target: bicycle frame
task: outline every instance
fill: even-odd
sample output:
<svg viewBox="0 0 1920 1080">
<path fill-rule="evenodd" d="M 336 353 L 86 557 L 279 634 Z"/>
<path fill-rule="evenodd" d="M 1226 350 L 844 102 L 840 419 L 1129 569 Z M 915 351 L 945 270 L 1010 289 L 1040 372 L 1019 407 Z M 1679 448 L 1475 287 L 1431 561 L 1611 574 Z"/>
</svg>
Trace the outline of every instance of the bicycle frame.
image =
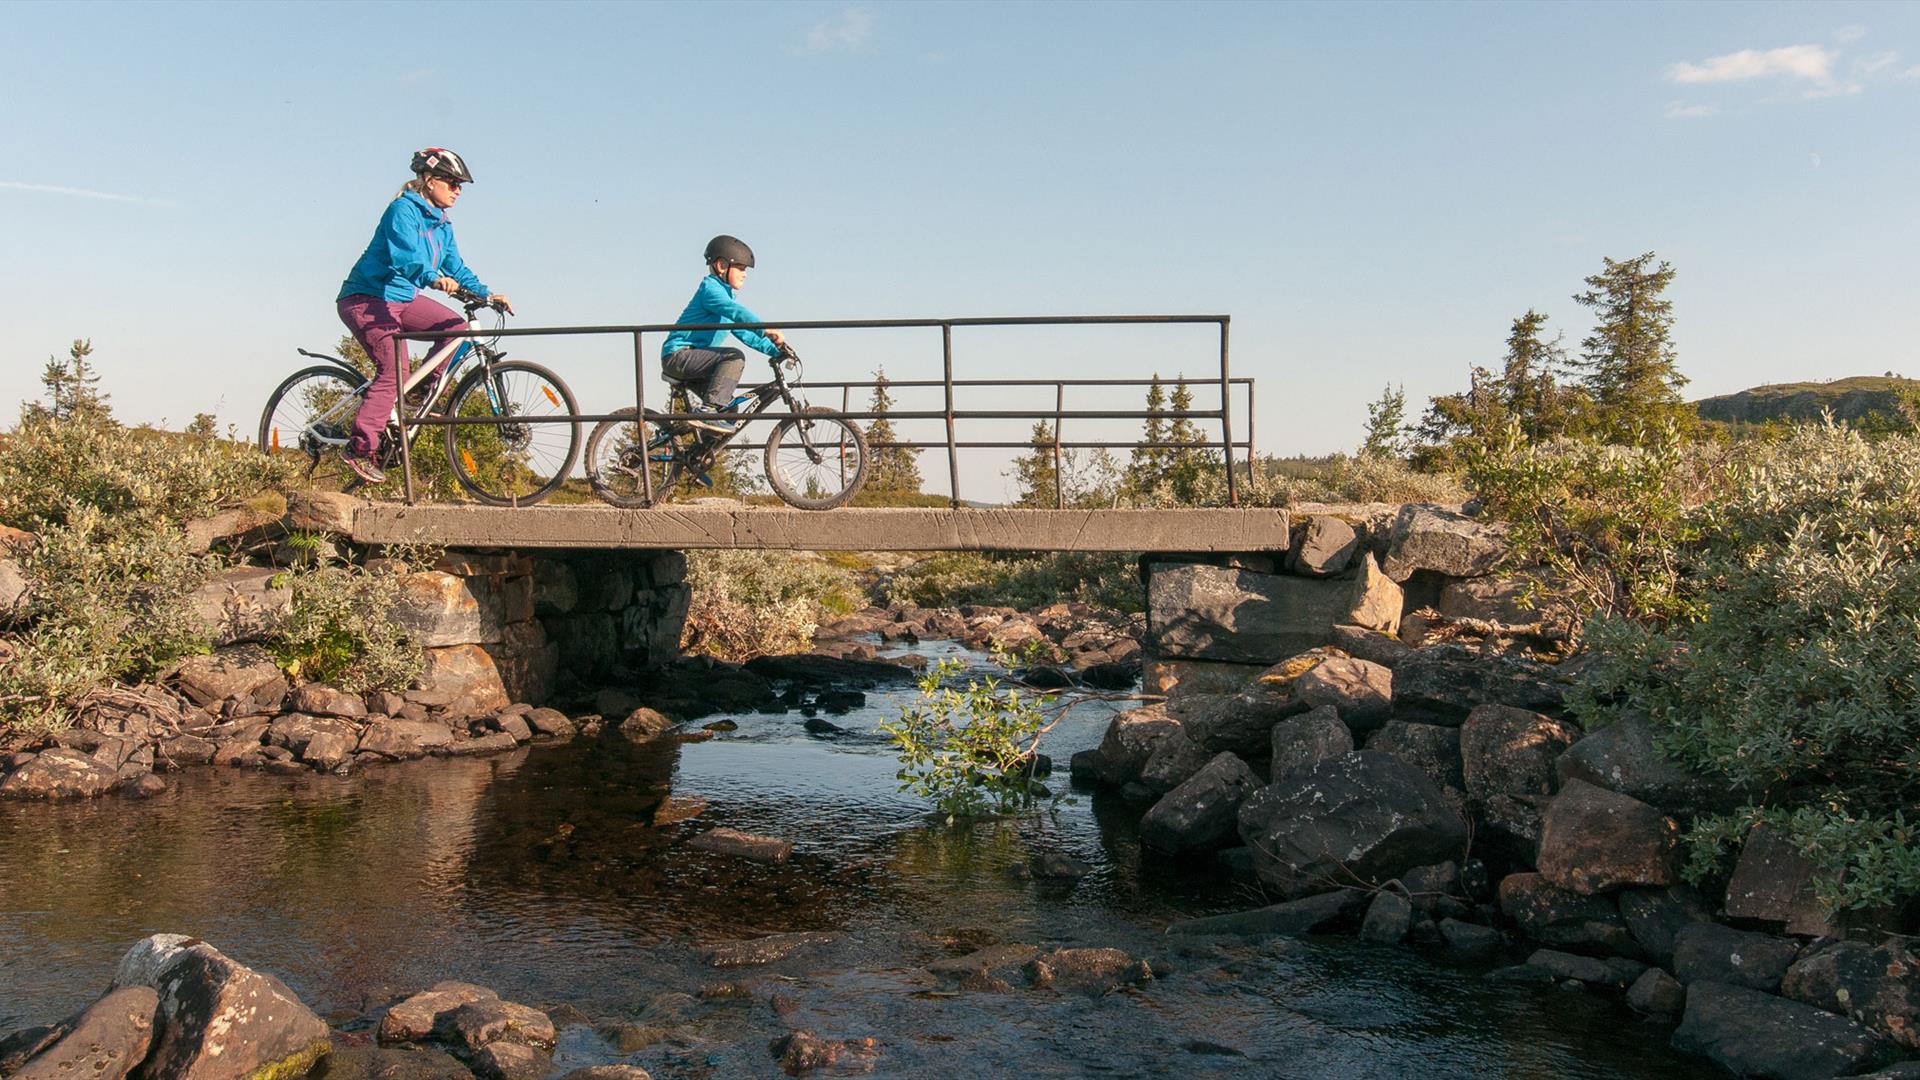
<svg viewBox="0 0 1920 1080">
<path fill-rule="evenodd" d="M 396 394 L 388 422 L 406 432 L 409 443 L 424 428 L 420 425 L 409 425 L 403 411 L 407 395 L 421 385 L 444 365 L 445 373 L 439 380 L 440 393 L 449 392 L 456 383 L 454 376 L 468 359 L 484 348 L 473 339 L 447 339 L 411 370 Z M 351 396 L 335 407 L 313 418 L 308 435 L 319 445 L 335 447 L 347 445 L 348 438 L 334 439 L 311 430 L 345 409 L 349 402 L 363 400 L 373 381 L 350 362 L 337 356 L 312 353 L 300 348 L 301 355 L 325 359 L 342 367 L 363 380 Z M 489 382 L 485 389 L 495 405 L 499 405 L 497 389 Z M 433 405 L 434 399 L 421 403 L 421 415 Z M 487 351 L 483 359 L 497 359 L 505 355 Z M 473 322 L 471 317 L 467 320 L 470 328 Z"/>
</svg>

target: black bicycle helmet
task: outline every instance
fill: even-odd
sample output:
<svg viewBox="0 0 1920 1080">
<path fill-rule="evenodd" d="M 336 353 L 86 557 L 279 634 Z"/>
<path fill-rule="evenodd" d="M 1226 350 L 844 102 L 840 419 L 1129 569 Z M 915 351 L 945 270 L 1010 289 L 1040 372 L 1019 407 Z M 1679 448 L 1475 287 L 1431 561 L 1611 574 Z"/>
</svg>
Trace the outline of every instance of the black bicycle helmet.
<svg viewBox="0 0 1920 1080">
<path fill-rule="evenodd" d="M 464 183 L 474 183 L 473 178 L 463 159 L 454 151 L 438 147 L 427 147 L 414 152 L 410 169 L 417 175 L 437 175 Z"/>
<path fill-rule="evenodd" d="M 724 260 L 751 269 L 755 265 L 753 252 L 749 246 L 742 241 L 730 235 L 719 235 L 710 240 L 705 248 L 704 261 L 710 263 L 715 260 Z"/>
</svg>

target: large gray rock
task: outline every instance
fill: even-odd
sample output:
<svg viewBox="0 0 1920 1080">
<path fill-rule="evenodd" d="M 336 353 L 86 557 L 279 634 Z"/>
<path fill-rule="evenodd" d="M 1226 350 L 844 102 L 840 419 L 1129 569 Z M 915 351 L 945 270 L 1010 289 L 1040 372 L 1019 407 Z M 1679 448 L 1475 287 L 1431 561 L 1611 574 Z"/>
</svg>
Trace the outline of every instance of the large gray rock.
<svg viewBox="0 0 1920 1080">
<path fill-rule="evenodd" d="M 1501 910 L 1527 938 L 1551 945 L 1628 954 L 1639 951 L 1612 895 L 1583 895 L 1554 885 L 1537 872 L 1510 874 L 1499 882 L 1498 899 Z"/>
<path fill-rule="evenodd" d="M 1464 815 L 1466 809 L 1459 728 L 1394 720 L 1369 736 L 1365 744 L 1367 750 L 1387 754 L 1419 769 L 1428 776 L 1447 798 L 1449 803 Z"/>
<path fill-rule="evenodd" d="M 423 571 L 408 575 L 401 584 L 401 592 L 389 615 L 395 623 L 407 629 L 413 642 L 426 647 L 503 642 L 505 635 L 506 617 L 500 589 L 493 578 L 460 576 L 439 571 Z"/>
<path fill-rule="evenodd" d="M 242 645 L 219 649 L 210 654 L 190 657 L 181 662 L 176 678 L 181 691 L 197 705 L 214 706 L 231 697 L 247 697 L 283 678 L 279 665 L 258 645 Z"/>
<path fill-rule="evenodd" d="M 1103 785 L 1117 787 L 1138 779 L 1160 740 L 1181 729 L 1181 723 L 1170 716 L 1163 705 L 1151 705 L 1113 715 L 1098 749 L 1087 757 L 1093 763 L 1094 779 Z"/>
<path fill-rule="evenodd" d="M 1297 541 L 1289 553 L 1287 565 L 1292 572 L 1314 577 L 1330 577 L 1345 571 L 1363 549 L 1359 535 L 1352 525 L 1338 517 L 1330 515 L 1316 515 L 1307 518 Z"/>
<path fill-rule="evenodd" d="M 1674 885 L 1663 888 L 1630 888 L 1620 891 L 1615 899 L 1620 913 L 1633 939 L 1649 958 L 1663 965 L 1671 965 L 1675 939 L 1682 930 L 1693 923 L 1712 922 L 1712 914 L 1703 898 L 1689 885 Z"/>
<path fill-rule="evenodd" d="M 357 747 L 360 751 L 378 754 L 396 760 L 406 760 L 420 757 L 432 751 L 449 748 L 453 742 L 453 732 L 446 724 L 430 720 L 410 720 L 398 718 L 377 719 L 361 733 Z"/>
<path fill-rule="evenodd" d="M 1634 798 L 1577 780 L 1569 780 L 1546 811 L 1540 844 L 1538 869 L 1552 883 L 1577 892 L 1591 894 L 1629 886 L 1665 886 L 1678 882 L 1678 824 L 1655 808 Z"/>
<path fill-rule="evenodd" d="M 1320 761 L 1352 752 L 1355 748 L 1351 732 L 1334 706 L 1325 705 L 1301 715 L 1282 720 L 1272 728 L 1270 778 L 1275 784 L 1309 769 Z"/>
<path fill-rule="evenodd" d="M 1627 1000 L 1630 1006 L 1647 1015 L 1669 1019 L 1679 1014 L 1684 1007 L 1686 992 L 1684 986 L 1661 968 L 1647 968 L 1628 989 Z"/>
<path fill-rule="evenodd" d="M 299 1076 L 332 1047 L 328 1025 L 299 1001 L 277 978 L 237 963 L 203 941 L 178 935 L 155 935 L 136 944 L 121 960 L 114 982 L 114 987 L 147 986 L 159 993 L 155 1042 L 142 1075 L 181 1080 L 240 1080 L 263 1076 Z"/>
<path fill-rule="evenodd" d="M 344 538 L 351 536 L 355 512 L 364 501 L 343 493 L 312 490 L 291 492 L 287 498 L 287 513 L 282 523 L 290 530 L 321 532 Z"/>
<path fill-rule="evenodd" d="M 70 1031 L 56 1043 L 37 1054 L 11 1075 L 12 1080 L 121 1080 L 145 1059 L 152 1044 L 159 994 L 148 986 L 114 989 L 85 1009 L 72 1023 Z"/>
<path fill-rule="evenodd" d="M 1688 987 L 1684 1017 L 1671 1039 L 1676 1049 L 1705 1056 L 1737 1075 L 1782 1080 L 1814 1080 L 1853 1075 L 1892 1059 L 1895 1052 L 1891 1044 L 1872 1030 L 1832 1013 L 1749 989 L 1727 985 L 1704 983 Z"/>
<path fill-rule="evenodd" d="M 1311 663 L 1297 659 L 1274 667 L 1236 694 L 1211 698 L 1184 719 L 1183 724 L 1187 737 L 1210 753 L 1232 752 L 1245 757 L 1258 757 L 1267 744 L 1272 729 L 1280 720 L 1308 709 L 1297 700 L 1294 690 L 1295 669 L 1289 666 L 1300 662 L 1299 670 L 1325 659 L 1325 655 L 1315 655 Z"/>
<path fill-rule="evenodd" d="M 1558 712 L 1564 704 L 1562 689 L 1552 666 L 1510 656 L 1485 654 L 1459 645 L 1437 645 L 1414 650 L 1393 667 L 1394 716 L 1417 722 L 1459 725 L 1478 705 L 1501 704 L 1542 712 Z"/>
<path fill-rule="evenodd" d="M 1239 808 L 1249 795 L 1262 785 L 1250 768 L 1234 754 L 1223 752 L 1214 757 L 1198 772 L 1162 797 L 1141 820 L 1141 840 L 1149 847 L 1172 853 L 1210 850 L 1229 842 L 1236 834 Z"/>
<path fill-rule="evenodd" d="M 1556 771 L 1562 782 L 1574 779 L 1613 790 L 1666 810 L 1694 810 L 1736 805 L 1743 795 L 1725 782 L 1695 774 L 1670 760 L 1656 748 L 1652 728 L 1643 717 L 1627 716 L 1580 739 L 1556 760 Z"/>
<path fill-rule="evenodd" d="M 1204 768 L 1214 755 L 1188 737 L 1183 729 L 1177 728 L 1156 741 L 1138 777 L 1140 783 L 1151 791 L 1164 794 L 1176 788 Z"/>
<path fill-rule="evenodd" d="M 1397 944 L 1404 940 L 1411 926 L 1413 910 L 1412 904 L 1406 896 L 1388 887 L 1376 893 L 1366 912 L 1359 934 L 1361 940 L 1378 944 Z"/>
<path fill-rule="evenodd" d="M 1332 655 L 1297 676 L 1293 685 L 1293 699 L 1308 710 L 1331 704 L 1337 709 L 1341 718 L 1354 732 L 1365 732 L 1378 728 L 1391 717 L 1394 689 L 1392 669 L 1362 659 Z"/>
<path fill-rule="evenodd" d="M 1800 946 L 1794 940 L 1740 930 L 1714 923 L 1691 923 L 1674 935 L 1673 970 L 1676 977 L 1690 986 L 1700 983 L 1723 983 L 1771 993 L 1778 989 L 1786 972 L 1798 956 Z"/>
<path fill-rule="evenodd" d="M 1255 869 L 1262 882 L 1289 898 L 1352 883 L 1375 884 L 1398 876 L 1407 869 L 1464 856 L 1468 836 L 1465 824 L 1426 775 L 1386 755 L 1361 751 L 1322 761 L 1309 770 L 1257 792 L 1241 807 L 1240 833 L 1254 852 Z"/>
<path fill-rule="evenodd" d="M 1404 582 L 1419 570 L 1431 571 L 1454 578 L 1476 577 L 1492 572 L 1508 552 L 1504 525 L 1435 506 L 1410 505 L 1403 508 L 1392 529 L 1382 569 L 1395 582 Z"/>
<path fill-rule="evenodd" d="M 63 747 L 57 747 L 39 753 L 0 781 L 0 798 L 44 800 L 65 800 L 97 797 L 113 789 L 119 778 L 117 767 L 101 761 L 89 753 Z"/>
<path fill-rule="evenodd" d="M 268 745 L 285 747 L 297 757 L 322 769 L 332 769 L 351 757 L 359 742 L 360 732 L 351 722 L 335 717 L 321 717 L 296 713 L 280 717 L 270 725 L 266 737 Z"/>
<path fill-rule="evenodd" d="M 1728 917 L 1785 923 L 1788 933 L 1817 935 L 1831 931 L 1831 921 L 1815 892 L 1825 874 L 1776 831 L 1764 823 L 1755 826 L 1749 831 L 1726 891 L 1725 908 Z"/>
<path fill-rule="evenodd" d="M 1873 1027 L 1909 1049 L 1920 1049 L 1920 957 L 1911 938 L 1890 937 L 1877 942 L 1847 940 L 1834 942 L 1796 961 L 1782 978 L 1781 993 L 1788 998 L 1844 1015 Z"/>
<path fill-rule="evenodd" d="M 1269 664 L 1330 641 L 1334 624 L 1377 624 L 1387 604 L 1381 595 L 1391 583 L 1363 574 L 1352 579 L 1310 579 L 1204 565 L 1176 565 L 1155 568 L 1148 581 L 1148 645 L 1158 656 Z"/>
<path fill-rule="evenodd" d="M 426 667 L 418 682 L 420 689 L 407 695 L 409 700 L 426 703 L 432 711 L 450 718 L 463 718 L 494 713 L 510 704 L 497 666 L 490 655 L 481 646 L 468 644 L 425 649 Z"/>
<path fill-rule="evenodd" d="M 1578 738 L 1574 727 L 1539 713 L 1497 704 L 1481 705 L 1470 711 L 1461 727 L 1460 738 L 1464 782 L 1469 797 L 1481 802 L 1498 795 L 1544 796 L 1553 794 L 1557 785 L 1554 763 L 1558 756 Z"/>
</svg>

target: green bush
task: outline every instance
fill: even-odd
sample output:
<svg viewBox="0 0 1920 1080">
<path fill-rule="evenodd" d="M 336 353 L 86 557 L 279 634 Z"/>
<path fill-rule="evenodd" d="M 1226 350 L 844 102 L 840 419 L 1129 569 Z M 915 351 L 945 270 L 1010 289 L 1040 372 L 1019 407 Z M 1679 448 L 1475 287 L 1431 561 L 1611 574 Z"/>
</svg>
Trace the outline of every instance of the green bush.
<svg viewBox="0 0 1920 1080">
<path fill-rule="evenodd" d="M 1052 552 L 1032 556 L 954 552 L 929 556 L 897 571 L 886 587 L 890 603 L 934 607 L 968 604 L 996 605 L 1030 610 L 1066 600 L 1083 602 L 1114 611 L 1138 611 L 1143 609 L 1143 593 L 1135 566 L 1136 554 L 1120 552 Z"/>
<path fill-rule="evenodd" d="M 970 677 L 962 688 L 953 685 L 965 667 L 958 660 L 943 660 L 919 679 L 921 703 L 903 707 L 898 722 L 883 722 L 880 728 L 892 738 L 902 767 L 896 774 L 901 789 L 929 798 L 950 823 L 957 819 L 1024 808 L 1034 803 L 1034 788 L 1023 767 L 1032 757 L 1047 726 L 1041 710 L 1052 698 L 1023 695 L 1016 689 L 1002 692 L 997 679 Z"/>
<path fill-rule="evenodd" d="M 692 595 L 681 646 L 685 651 L 739 661 L 755 656 L 803 651 L 811 645 L 813 633 L 822 618 L 850 613 L 865 603 L 854 575 L 844 567 L 810 554 L 773 551 L 703 550 L 688 552 L 688 581 Z"/>
<path fill-rule="evenodd" d="M 1690 830 L 1695 876 L 1709 873 L 1753 820 L 1769 819 L 1817 863 L 1835 872 L 1826 899 L 1856 908 L 1920 895 L 1920 869 L 1910 823 L 1920 819 L 1920 438 L 1909 435 L 1870 440 L 1831 423 L 1795 428 L 1777 442 L 1744 444 L 1706 470 L 1718 481 L 1696 507 L 1685 507 L 1685 484 L 1659 495 L 1659 477 L 1688 474 L 1670 462 L 1625 471 L 1634 482 L 1616 510 L 1645 505 L 1662 526 L 1605 518 L 1593 532 L 1613 536 L 1617 594 L 1631 598 L 1591 624 L 1587 636 L 1597 660 L 1573 695 L 1574 711 L 1591 726 L 1634 712 L 1650 717 L 1667 752 L 1688 765 L 1755 792 L 1756 809 L 1702 819 Z M 1543 501 L 1562 489 L 1545 484 Z"/>
<path fill-rule="evenodd" d="M 425 670 L 423 649 L 409 641 L 405 630 L 387 617 L 401 597 L 402 585 L 414 562 L 431 562 L 417 553 L 389 551 L 388 556 L 364 566 L 345 562 L 323 561 L 277 574 L 276 583 L 291 588 L 291 605 L 271 625 L 267 649 L 291 675 L 327 682 L 355 694 L 377 689 L 398 690 L 410 685 Z"/>
</svg>

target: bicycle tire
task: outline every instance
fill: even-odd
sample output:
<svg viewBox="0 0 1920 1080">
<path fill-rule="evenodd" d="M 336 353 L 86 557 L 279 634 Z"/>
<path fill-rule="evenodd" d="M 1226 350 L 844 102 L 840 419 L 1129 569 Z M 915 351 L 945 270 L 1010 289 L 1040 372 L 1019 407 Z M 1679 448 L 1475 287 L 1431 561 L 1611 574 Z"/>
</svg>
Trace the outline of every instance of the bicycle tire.
<svg viewBox="0 0 1920 1080">
<path fill-rule="evenodd" d="M 869 459 L 866 437 L 855 424 L 832 414 L 835 410 L 815 405 L 802 411 L 805 415 L 820 414 L 820 418 L 786 419 L 777 425 L 766 442 L 764 463 L 768 482 L 780 499 L 797 508 L 822 511 L 843 506 L 856 495 L 864 483 Z"/>
<path fill-rule="evenodd" d="M 341 447 L 351 432 L 360 404 L 360 391 L 368 381 L 332 365 L 316 365 L 296 371 L 282 382 L 270 396 L 261 417 L 257 445 L 266 454 L 297 452 L 309 456 L 309 474 L 316 472 L 328 451 Z M 349 403 L 335 414 L 334 410 L 341 401 Z"/>
<path fill-rule="evenodd" d="M 492 505 L 532 505 L 547 497 L 569 478 L 581 444 L 579 423 L 537 422 L 520 424 L 447 425 L 444 448 L 454 479 L 477 500 Z M 460 380 L 449 398 L 447 416 L 525 416 L 535 418 L 579 414 L 572 391 L 549 369 L 536 363 L 514 360 L 476 367 Z M 500 409 L 483 387 L 490 376 L 504 399 Z"/>
<path fill-rule="evenodd" d="M 586 445 L 586 468 L 589 484 L 596 497 L 613 506 L 626 509 L 642 509 L 669 501 L 683 471 L 678 445 L 668 437 L 657 447 L 649 447 L 645 453 L 645 466 L 652 474 L 652 497 L 648 497 L 643 474 L 634 466 L 635 442 L 650 442 L 659 437 L 647 435 L 657 430 L 650 421 L 635 422 L 633 408 L 614 411 L 615 419 L 599 422 L 592 431 Z M 654 456 L 663 452 L 669 455 L 664 461 Z"/>
</svg>

